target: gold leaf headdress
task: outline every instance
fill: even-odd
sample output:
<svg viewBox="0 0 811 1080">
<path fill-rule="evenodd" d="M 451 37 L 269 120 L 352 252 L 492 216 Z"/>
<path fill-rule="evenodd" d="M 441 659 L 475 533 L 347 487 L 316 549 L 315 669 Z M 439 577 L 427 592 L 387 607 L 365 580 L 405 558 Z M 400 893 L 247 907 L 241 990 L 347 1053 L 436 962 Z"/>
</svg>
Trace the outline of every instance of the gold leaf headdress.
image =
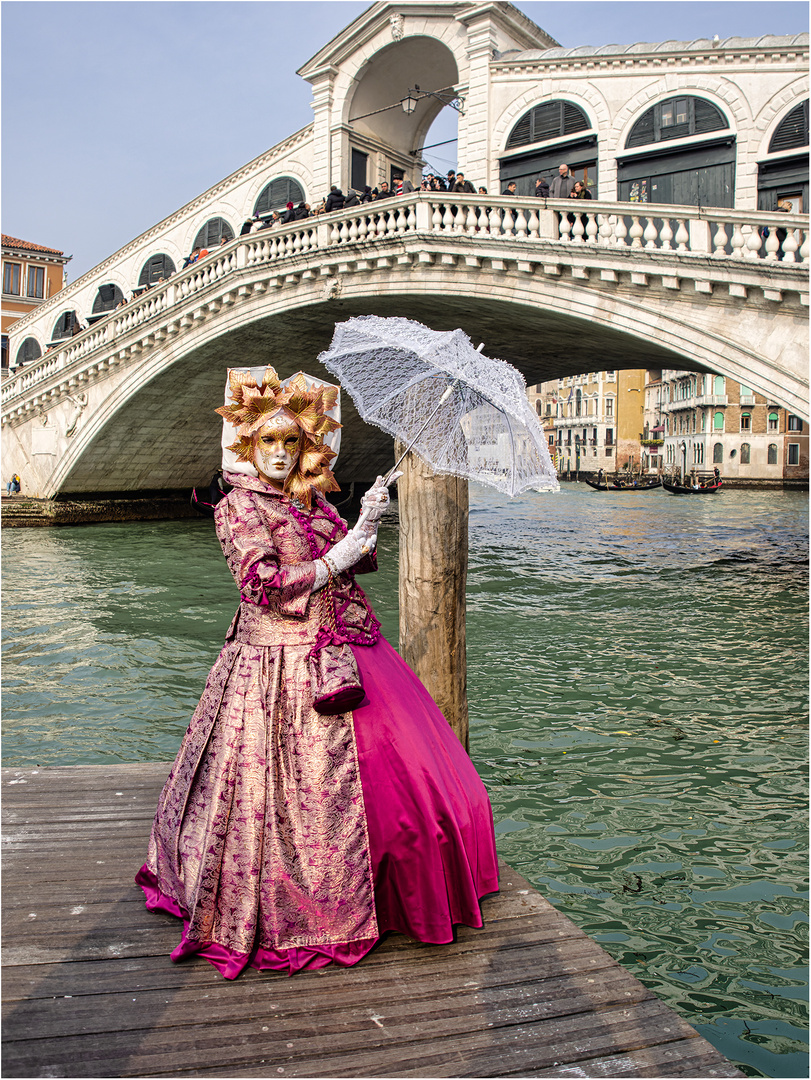
<svg viewBox="0 0 811 1080">
<path fill-rule="evenodd" d="M 315 384 L 308 391 L 303 373 L 299 373 L 283 387 L 274 368 L 267 367 L 259 384 L 247 371 L 229 371 L 229 386 L 232 403 L 214 410 L 237 429 L 237 440 L 228 447 L 240 461 L 253 462 L 259 432 L 271 416 L 281 409 L 286 409 L 301 432 L 299 456 L 284 485 L 284 489 L 310 508 L 313 488 L 323 493 L 340 490 L 328 464 L 337 456 L 323 441 L 325 435 L 340 428 L 341 424 L 325 414 L 337 404 L 338 392 L 336 387 Z"/>
</svg>

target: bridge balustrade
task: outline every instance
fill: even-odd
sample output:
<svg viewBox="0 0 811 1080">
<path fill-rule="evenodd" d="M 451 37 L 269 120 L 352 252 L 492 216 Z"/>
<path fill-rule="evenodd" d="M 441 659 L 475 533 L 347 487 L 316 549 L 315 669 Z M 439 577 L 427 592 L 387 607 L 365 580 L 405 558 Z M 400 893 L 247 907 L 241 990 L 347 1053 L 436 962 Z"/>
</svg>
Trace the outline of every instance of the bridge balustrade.
<svg viewBox="0 0 811 1080">
<path fill-rule="evenodd" d="M 771 263 L 771 274 L 784 268 L 789 275 L 809 263 L 808 215 L 646 204 L 418 192 L 240 236 L 102 319 L 58 350 L 48 350 L 41 359 L 10 375 L 1 387 L 4 407 L 63 370 L 81 379 L 74 369 L 99 350 L 109 350 L 130 332 L 153 322 L 158 326 L 196 295 L 204 298 L 211 286 L 244 270 L 270 264 L 290 264 L 291 275 L 297 260 L 316 252 L 322 257 L 320 268 L 304 270 L 305 277 L 331 273 L 329 258 L 351 249 L 361 257 L 380 243 L 414 234 L 463 238 L 489 246 L 492 241 L 505 244 L 505 254 L 591 249 L 651 253 L 673 260 L 674 276 L 694 259 L 733 264 L 740 261 Z M 64 308 L 84 278 L 14 325 L 13 338 L 23 340 L 40 318 L 45 326 L 54 305 Z M 195 316 L 183 315 L 178 324 L 156 329 L 155 340 L 192 325 Z M 213 310 L 234 300 L 227 292 L 212 301 Z M 100 366 L 112 366 L 119 361 L 113 351 Z"/>
</svg>

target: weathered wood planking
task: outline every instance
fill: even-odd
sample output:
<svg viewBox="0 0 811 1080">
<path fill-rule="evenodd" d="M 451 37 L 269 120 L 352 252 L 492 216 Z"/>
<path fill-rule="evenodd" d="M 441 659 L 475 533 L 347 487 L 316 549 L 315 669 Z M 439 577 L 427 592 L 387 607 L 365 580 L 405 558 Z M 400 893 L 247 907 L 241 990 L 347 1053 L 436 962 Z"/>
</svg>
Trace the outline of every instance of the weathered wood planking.
<svg viewBox="0 0 811 1080">
<path fill-rule="evenodd" d="M 168 764 L 2 769 L 4 831 L 3 918 L 4 1077 L 112 1076 L 301 1077 L 738 1077 L 743 1075 L 504 863 L 499 894 L 484 901 L 485 928 L 461 928 L 453 945 L 430 947 L 394 934 L 356 967 L 287 976 L 251 971 L 228 983 L 203 959 L 172 965 L 167 956 L 179 939 L 179 921 L 147 912 L 132 877 L 143 860 L 152 816 Z"/>
</svg>

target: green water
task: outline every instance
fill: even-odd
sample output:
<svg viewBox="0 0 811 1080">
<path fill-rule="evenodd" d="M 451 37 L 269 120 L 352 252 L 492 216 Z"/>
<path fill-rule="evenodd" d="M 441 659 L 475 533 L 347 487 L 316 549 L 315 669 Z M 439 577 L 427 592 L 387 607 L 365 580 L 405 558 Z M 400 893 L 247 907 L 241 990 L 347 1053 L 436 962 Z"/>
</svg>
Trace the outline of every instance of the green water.
<svg viewBox="0 0 811 1080">
<path fill-rule="evenodd" d="M 494 802 L 500 855 L 750 1076 L 807 1077 L 806 986 L 808 500 L 806 494 L 728 491 L 708 498 L 680 499 L 663 493 L 605 495 L 567 484 L 560 493 L 507 499 L 481 489 L 472 492 L 468 621 L 471 752 Z M 209 521 L 192 521 L 20 530 L 3 533 L 3 765 L 35 765 L 171 759 L 178 745 L 236 606 L 237 595 Z M 381 573 L 363 580 L 389 639 L 397 643 L 397 530 L 390 524 L 381 531 Z"/>
</svg>

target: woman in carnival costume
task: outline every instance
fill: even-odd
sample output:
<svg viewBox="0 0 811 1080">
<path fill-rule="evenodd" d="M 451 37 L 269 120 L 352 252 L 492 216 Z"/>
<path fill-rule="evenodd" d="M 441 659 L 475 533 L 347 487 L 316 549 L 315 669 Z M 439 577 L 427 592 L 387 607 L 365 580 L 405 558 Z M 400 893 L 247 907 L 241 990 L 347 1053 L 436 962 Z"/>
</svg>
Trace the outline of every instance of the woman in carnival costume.
<svg viewBox="0 0 811 1080">
<path fill-rule="evenodd" d="M 147 861 L 137 876 L 149 909 L 169 912 L 183 919 L 182 938 L 171 959 L 198 954 L 233 979 L 247 966 L 287 971 L 357 963 L 390 930 L 430 943 L 451 942 L 454 924 L 482 926 L 479 899 L 498 888 L 492 813 L 487 794 L 470 760 L 424 686 L 386 640 L 355 575 L 376 570 L 376 526 L 389 501 L 381 478 L 363 497 L 364 515 L 352 531 L 323 496 L 339 489 L 329 466 L 335 455 L 324 439 L 341 426 L 333 419 L 338 391 L 299 374 L 283 386 L 269 367 L 258 382 L 246 371 L 229 371 L 230 404 L 217 410 L 236 430 L 237 471 L 224 473 L 233 490 L 216 506 L 216 531 L 242 599 L 162 792 L 151 835 Z M 352 710 L 329 716 L 315 710 L 312 659 L 323 645 L 349 648 L 362 678 L 365 699 Z"/>
</svg>

